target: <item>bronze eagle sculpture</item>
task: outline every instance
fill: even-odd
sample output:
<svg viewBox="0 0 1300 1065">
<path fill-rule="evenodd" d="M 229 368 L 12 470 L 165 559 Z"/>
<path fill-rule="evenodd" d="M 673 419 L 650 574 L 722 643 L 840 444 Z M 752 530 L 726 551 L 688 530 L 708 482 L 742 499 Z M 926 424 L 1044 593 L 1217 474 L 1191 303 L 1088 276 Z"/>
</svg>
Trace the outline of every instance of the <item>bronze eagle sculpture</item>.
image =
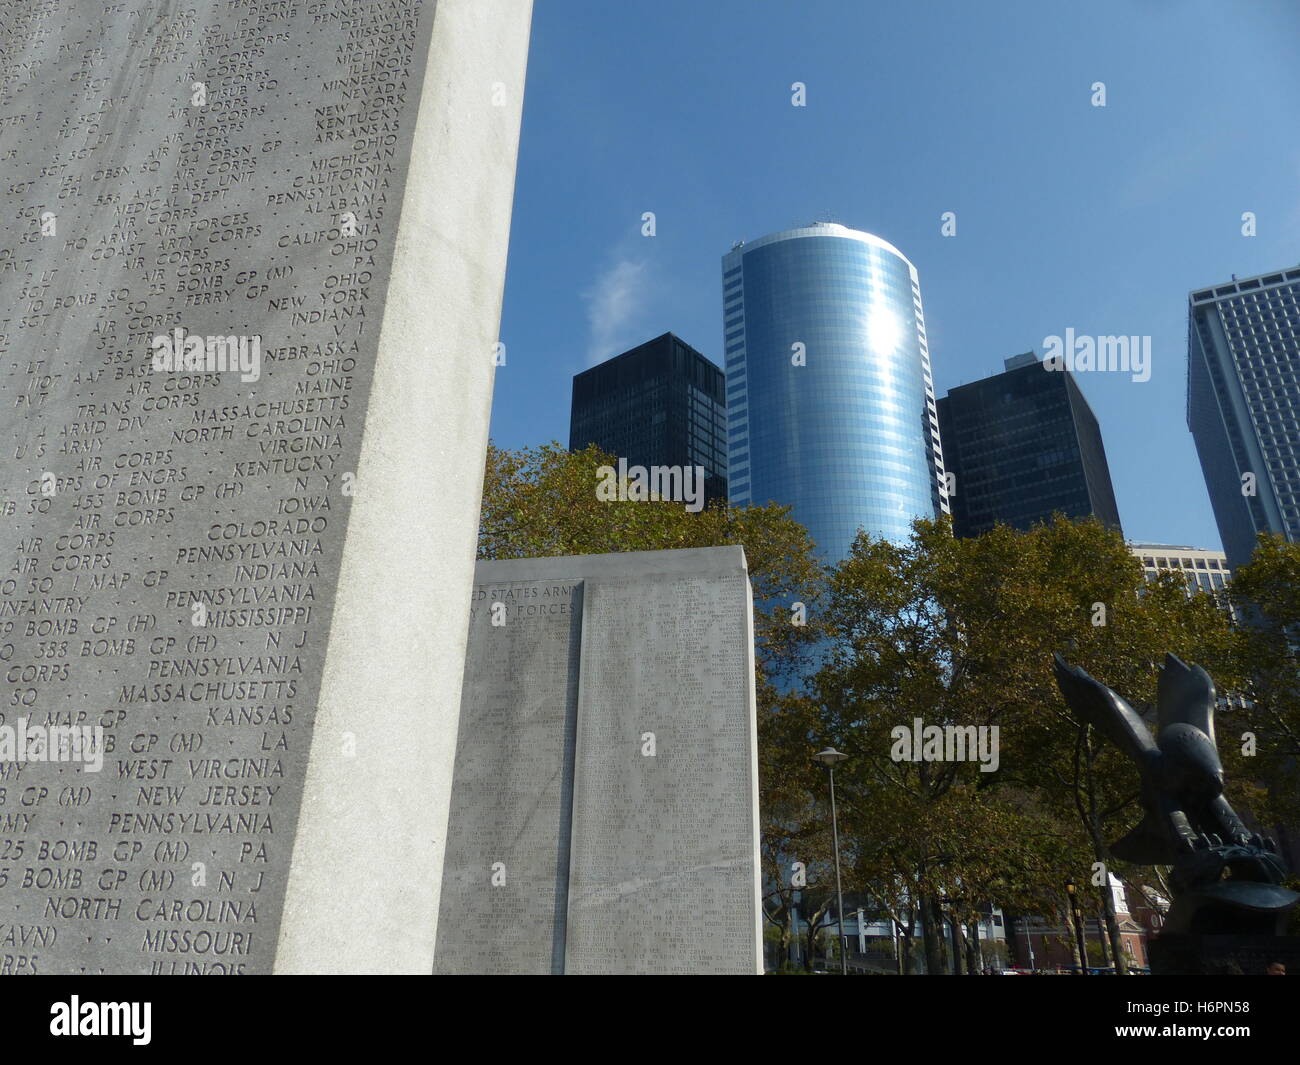
<svg viewBox="0 0 1300 1065">
<path fill-rule="evenodd" d="M 1077 721 L 1095 728 L 1135 762 L 1141 779 L 1142 822 L 1108 848 L 1114 857 L 1132 863 L 1173 866 L 1169 882 L 1175 896 L 1166 927 L 1170 930 L 1212 932 L 1277 931 L 1285 911 L 1300 901 L 1300 896 L 1281 886 L 1287 871 L 1272 840 L 1249 830 L 1223 794 L 1224 774 L 1214 733 L 1215 685 L 1205 670 L 1167 654 L 1157 687 L 1157 723 L 1155 735 L 1124 697 L 1058 655 L 1054 656 L 1057 685 Z"/>
</svg>

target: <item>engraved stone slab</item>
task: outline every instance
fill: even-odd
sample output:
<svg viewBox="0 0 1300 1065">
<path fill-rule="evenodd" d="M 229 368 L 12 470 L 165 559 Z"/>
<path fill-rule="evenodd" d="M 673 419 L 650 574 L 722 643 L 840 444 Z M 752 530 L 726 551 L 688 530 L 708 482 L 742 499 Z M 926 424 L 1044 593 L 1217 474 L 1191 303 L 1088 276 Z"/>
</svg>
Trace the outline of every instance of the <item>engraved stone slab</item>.
<svg viewBox="0 0 1300 1065">
<path fill-rule="evenodd" d="M 428 971 L 432 957 L 467 613 L 473 557 L 530 14 L 528 0 L 198 0 L 178 7 L 145 0 L 5 3 L 0 38 L 0 542 L 0 972 L 259 973 L 274 971 Z M 79 759 L 42 759 L 29 734 L 52 726 L 87 730 L 99 745 Z"/>
<path fill-rule="evenodd" d="M 479 563 L 477 570 L 435 967 L 437 972 L 761 973 L 756 735 L 751 598 L 741 547 Z"/>
<path fill-rule="evenodd" d="M 449 930 L 439 943 L 438 966 L 442 973 L 515 972 L 544 973 L 563 972 L 563 937 L 551 930 L 563 928 L 567 890 L 573 747 L 577 705 L 582 587 L 580 581 L 510 581 L 476 586 L 473 596 L 448 844 L 449 863 L 445 866 L 442 913 L 459 931 Z M 499 862 L 498 883 L 484 891 L 483 854 L 492 856 L 486 872 Z M 480 937 L 476 930 L 512 928 L 511 935 Z"/>
</svg>

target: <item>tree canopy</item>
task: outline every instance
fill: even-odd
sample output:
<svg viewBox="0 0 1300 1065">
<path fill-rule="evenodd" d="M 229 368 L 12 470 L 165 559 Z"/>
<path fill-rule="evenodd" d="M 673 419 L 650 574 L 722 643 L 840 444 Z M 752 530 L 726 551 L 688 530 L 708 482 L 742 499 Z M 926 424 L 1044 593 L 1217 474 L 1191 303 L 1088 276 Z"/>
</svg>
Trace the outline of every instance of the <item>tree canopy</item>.
<svg viewBox="0 0 1300 1065">
<path fill-rule="evenodd" d="M 846 892 L 868 900 L 910 937 L 921 914 L 928 968 L 943 969 L 943 922 L 968 927 L 990 903 L 1045 917 L 1059 911 L 1066 878 L 1084 886 L 1106 923 L 1112 956 L 1122 960 L 1121 939 L 1106 875 L 1113 872 L 1137 888 L 1161 887 L 1159 870 L 1127 867 L 1108 848 L 1140 819 L 1137 770 L 1122 753 L 1072 717 L 1056 687 L 1051 665 L 1056 652 L 1113 688 L 1152 722 L 1157 679 L 1166 652 L 1208 669 L 1224 698 L 1220 740 L 1235 803 L 1244 801 L 1262 818 L 1295 822 L 1300 810 L 1300 546 L 1264 536 L 1252 563 L 1236 572 L 1229 595 L 1192 592 L 1177 573 L 1149 580 L 1119 533 L 1091 520 L 1054 519 L 1023 532 L 1000 525 L 980 537 L 955 539 L 947 519 L 915 521 L 909 540 L 897 544 L 860 534 L 842 563 L 823 568 L 807 531 L 780 505 L 736 507 L 717 501 L 696 512 L 670 500 L 600 499 L 600 468 L 616 461 L 594 447 L 571 453 L 555 443 L 512 451 L 489 447 L 479 538 L 480 558 L 507 558 L 742 545 L 754 591 L 764 909 L 788 947 L 795 860 L 806 870 L 814 910 L 825 911 L 831 865 L 824 771 L 811 760 L 811 751 L 830 743 L 852 756 L 836 771 Z M 966 744 L 961 758 L 926 758 L 912 738 L 929 725 Z"/>
</svg>

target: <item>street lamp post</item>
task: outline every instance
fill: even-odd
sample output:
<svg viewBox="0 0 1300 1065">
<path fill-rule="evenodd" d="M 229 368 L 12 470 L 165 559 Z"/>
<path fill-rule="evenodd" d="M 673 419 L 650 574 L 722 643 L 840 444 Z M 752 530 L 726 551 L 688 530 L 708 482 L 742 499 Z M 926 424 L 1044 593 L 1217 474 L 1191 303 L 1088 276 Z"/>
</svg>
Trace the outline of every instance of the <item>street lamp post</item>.
<svg viewBox="0 0 1300 1065">
<path fill-rule="evenodd" d="M 1080 975 L 1087 975 L 1087 964 L 1086 941 L 1084 936 L 1081 912 L 1076 894 L 1076 886 L 1071 878 L 1065 885 L 1069 900 L 1080 957 Z"/>
<path fill-rule="evenodd" d="M 837 916 L 841 974 L 847 975 L 847 965 L 843 921 L 843 904 L 836 803 L 834 784 L 834 766 L 848 757 L 831 746 L 816 753 L 813 757 L 827 767 L 829 774 L 830 802 L 832 818 L 834 861 L 836 878 Z"/>
</svg>

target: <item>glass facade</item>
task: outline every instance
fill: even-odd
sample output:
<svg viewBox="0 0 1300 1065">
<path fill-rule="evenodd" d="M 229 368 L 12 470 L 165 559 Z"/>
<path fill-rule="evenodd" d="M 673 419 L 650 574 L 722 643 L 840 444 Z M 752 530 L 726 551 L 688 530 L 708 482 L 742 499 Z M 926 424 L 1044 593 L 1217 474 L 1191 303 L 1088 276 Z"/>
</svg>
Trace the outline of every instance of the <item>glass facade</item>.
<svg viewBox="0 0 1300 1065">
<path fill-rule="evenodd" d="M 631 465 L 701 467 L 705 470 L 705 500 L 726 498 L 727 484 L 725 379 L 721 368 L 670 332 L 574 376 L 571 409 L 570 450 L 577 450 L 593 443 Z"/>
<path fill-rule="evenodd" d="M 1300 269 L 1288 269 L 1191 293 L 1189 303 L 1188 424 L 1196 445 L 1227 560 L 1233 570 L 1249 562 L 1259 532 L 1279 533 L 1292 542 L 1300 539 Z"/>
<path fill-rule="evenodd" d="M 823 559 L 831 563 L 845 557 L 858 529 L 893 541 L 907 538 L 912 520 L 948 510 L 918 275 L 909 260 L 882 239 L 835 224 L 821 223 L 738 245 L 723 259 L 723 307 L 729 434 L 729 496 L 735 504 L 778 502 L 793 507 L 793 516 L 807 526 Z"/>
<path fill-rule="evenodd" d="M 1005 361 L 1006 372 L 950 390 L 937 406 L 945 460 L 955 490 L 950 498 L 955 536 L 979 536 L 1000 523 L 1025 531 L 1058 512 L 1069 518 L 1095 517 L 1105 525 L 1120 530 L 1120 520 L 1098 422 L 1069 371 L 1047 369 L 1031 351 Z"/>
</svg>

